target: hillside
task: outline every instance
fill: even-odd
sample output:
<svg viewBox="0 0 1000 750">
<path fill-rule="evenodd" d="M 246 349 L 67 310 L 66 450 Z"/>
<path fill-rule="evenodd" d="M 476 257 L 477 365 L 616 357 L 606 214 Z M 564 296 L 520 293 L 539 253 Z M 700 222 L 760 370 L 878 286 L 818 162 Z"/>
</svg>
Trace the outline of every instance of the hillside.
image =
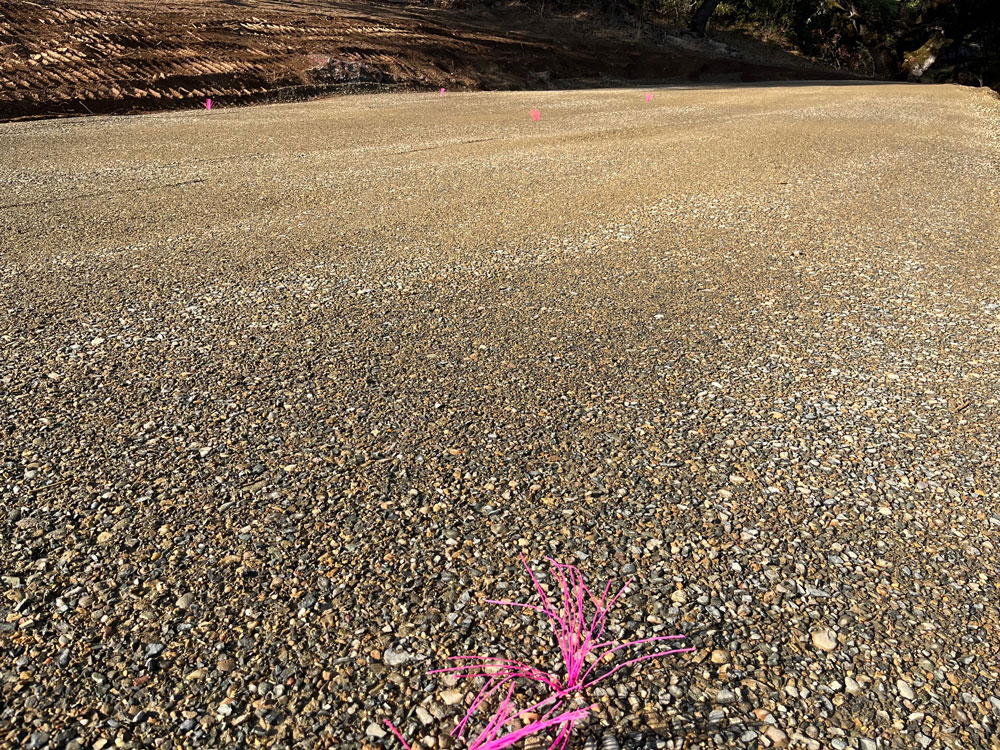
<svg viewBox="0 0 1000 750">
<path fill-rule="evenodd" d="M 64 2 L 0 1 L 0 118 L 97 114 L 197 107 L 208 96 L 224 106 L 255 101 L 295 100 L 325 93 L 388 89 L 496 89 L 573 87 L 643 80 L 713 82 L 844 78 L 845 74 L 731 34 L 722 42 L 677 35 L 650 27 L 641 32 L 624 26 L 611 28 L 584 13 L 560 16 L 521 5 L 445 9 L 398 3 L 330 3 L 317 0 L 242 2 L 235 0 L 156 2 L 152 0 L 71 0 Z"/>
</svg>

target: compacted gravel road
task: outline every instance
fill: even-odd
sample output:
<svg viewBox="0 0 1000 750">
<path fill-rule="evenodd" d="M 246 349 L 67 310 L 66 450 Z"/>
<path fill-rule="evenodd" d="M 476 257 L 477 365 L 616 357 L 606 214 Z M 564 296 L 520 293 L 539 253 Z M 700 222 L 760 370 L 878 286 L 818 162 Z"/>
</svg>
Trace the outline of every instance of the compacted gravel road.
<svg viewBox="0 0 1000 750">
<path fill-rule="evenodd" d="M 943 85 L 779 85 L 644 90 L 360 96 L 305 104 L 0 125 L 0 746 L 7 748 L 396 747 L 380 722 L 389 717 L 420 747 L 455 747 L 447 734 L 468 698 L 461 683 L 425 674 L 450 655 L 473 652 L 552 658 L 533 612 L 488 606 L 486 598 L 530 598 L 519 552 L 540 569 L 545 555 L 576 564 L 592 579 L 636 577 L 615 622 L 629 638 L 683 632 L 697 651 L 624 671 L 590 696 L 601 707 L 581 730 L 579 746 L 673 748 L 1000 748 L 1000 465 L 1000 262 L 1000 103 L 985 92 Z"/>
</svg>

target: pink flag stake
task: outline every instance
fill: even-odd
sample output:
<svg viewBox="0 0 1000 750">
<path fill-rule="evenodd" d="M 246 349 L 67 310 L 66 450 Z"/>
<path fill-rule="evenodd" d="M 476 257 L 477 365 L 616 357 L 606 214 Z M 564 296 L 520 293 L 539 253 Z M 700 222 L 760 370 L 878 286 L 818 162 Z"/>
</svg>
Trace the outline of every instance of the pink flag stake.
<svg viewBox="0 0 1000 750">
<path fill-rule="evenodd" d="M 443 86 L 440 90 L 440 96 L 443 97 L 445 93 L 445 89 Z"/>
<path fill-rule="evenodd" d="M 212 107 L 212 99 L 210 98 L 206 98 L 204 105 L 207 110 L 210 111 Z"/>
<path fill-rule="evenodd" d="M 540 118 L 540 111 L 536 109 L 532 109 L 530 112 L 531 116 L 535 122 L 538 122 Z"/>
<path fill-rule="evenodd" d="M 647 93 L 646 96 L 646 102 L 648 103 L 650 102 L 652 98 L 652 94 L 651 93 Z"/>
</svg>

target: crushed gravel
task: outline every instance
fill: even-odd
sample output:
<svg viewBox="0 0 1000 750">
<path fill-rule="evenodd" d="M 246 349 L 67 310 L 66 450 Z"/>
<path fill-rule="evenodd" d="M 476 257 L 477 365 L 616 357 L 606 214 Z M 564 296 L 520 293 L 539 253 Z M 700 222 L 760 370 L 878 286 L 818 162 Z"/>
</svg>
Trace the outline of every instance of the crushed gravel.
<svg viewBox="0 0 1000 750">
<path fill-rule="evenodd" d="M 636 576 L 616 621 L 623 637 L 685 632 L 698 652 L 637 668 L 593 695 L 601 708 L 580 739 L 589 748 L 999 748 L 998 600 L 1000 379 L 1000 192 L 997 100 L 967 88 L 894 84 L 660 89 L 569 92 L 366 96 L 297 105 L 0 125 L 0 687 L 0 746 L 13 748 L 390 747 L 384 717 L 426 747 L 447 748 L 468 687 L 424 674 L 451 654 L 477 652 L 553 658 L 533 615 L 485 605 L 485 598 L 530 599 L 517 553 L 574 562 L 591 578 Z"/>
</svg>

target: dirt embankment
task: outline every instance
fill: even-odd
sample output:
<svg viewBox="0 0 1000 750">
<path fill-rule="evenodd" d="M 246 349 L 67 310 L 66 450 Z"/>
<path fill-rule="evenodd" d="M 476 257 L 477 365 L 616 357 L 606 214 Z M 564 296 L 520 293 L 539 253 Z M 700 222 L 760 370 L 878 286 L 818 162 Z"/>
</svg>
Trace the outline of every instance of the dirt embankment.
<svg viewBox="0 0 1000 750">
<path fill-rule="evenodd" d="M 182 0 L 165 4 L 154 0 L 70 0 L 66 2 L 0 0 L 0 118 L 134 112 L 153 109 L 195 107 L 208 96 L 225 105 L 255 101 L 298 99 L 322 93 L 360 89 L 449 87 L 453 89 L 558 87 L 612 81 L 677 79 L 703 81 L 837 78 L 839 74 L 788 55 L 763 57 L 717 43 L 663 36 L 658 43 L 607 30 L 591 20 L 542 16 L 522 5 L 495 9 L 445 10 L 405 4 L 330 3 L 317 0 L 242 2 L 235 0 Z"/>
</svg>

